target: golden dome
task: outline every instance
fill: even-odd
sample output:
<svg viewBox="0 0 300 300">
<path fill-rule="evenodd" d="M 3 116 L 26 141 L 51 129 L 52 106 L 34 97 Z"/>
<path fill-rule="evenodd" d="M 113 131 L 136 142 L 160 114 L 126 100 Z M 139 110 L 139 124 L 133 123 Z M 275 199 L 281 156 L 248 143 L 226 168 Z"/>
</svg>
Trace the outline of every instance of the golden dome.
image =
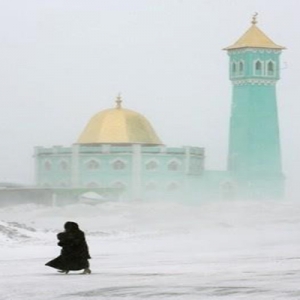
<svg viewBox="0 0 300 300">
<path fill-rule="evenodd" d="M 257 12 L 253 17 L 252 22 L 251 21 L 252 25 L 245 33 L 245 34 L 232 45 L 230 46 L 225 48 L 224 50 L 230 50 L 242 48 L 262 48 L 277 49 L 281 50 L 286 48 L 276 44 L 266 35 L 256 26 L 257 22 L 256 18 L 257 16 Z"/>
<path fill-rule="evenodd" d="M 118 95 L 116 102 L 117 104 L 115 108 L 105 110 L 98 113 L 91 119 L 78 139 L 77 143 L 82 144 L 136 144 L 159 145 L 163 144 L 160 139 L 159 139 L 151 125 L 145 117 L 138 113 L 121 107 L 121 99 Z"/>
</svg>

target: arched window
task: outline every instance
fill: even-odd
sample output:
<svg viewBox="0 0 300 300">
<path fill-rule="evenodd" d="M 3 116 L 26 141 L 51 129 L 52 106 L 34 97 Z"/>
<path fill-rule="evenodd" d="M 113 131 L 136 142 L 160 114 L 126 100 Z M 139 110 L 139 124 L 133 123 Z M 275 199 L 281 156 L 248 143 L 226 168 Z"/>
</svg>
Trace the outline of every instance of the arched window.
<svg viewBox="0 0 300 300">
<path fill-rule="evenodd" d="M 87 162 L 87 168 L 91 170 L 95 170 L 100 168 L 100 163 L 97 161 L 93 159 Z"/>
<path fill-rule="evenodd" d="M 235 76 L 236 76 L 237 70 L 237 66 L 236 62 L 233 62 L 232 65 L 232 75 Z"/>
<path fill-rule="evenodd" d="M 255 70 L 258 71 L 262 71 L 262 63 L 259 61 L 257 61 L 255 65 Z"/>
<path fill-rule="evenodd" d="M 46 171 L 50 171 L 52 168 L 52 166 L 51 162 L 47 161 L 44 163 L 44 168 Z"/>
<path fill-rule="evenodd" d="M 66 161 L 62 161 L 61 160 L 60 165 L 61 170 L 65 170 L 64 171 L 68 170 L 69 165 L 68 164 Z"/>
<path fill-rule="evenodd" d="M 269 63 L 268 61 L 267 68 L 267 75 L 270 76 L 274 76 L 275 72 L 275 68 L 274 63 L 270 61 Z"/>
<path fill-rule="evenodd" d="M 147 182 L 146 189 L 148 191 L 152 191 L 157 189 L 157 185 L 153 182 L 149 182 L 148 184 Z"/>
<path fill-rule="evenodd" d="M 261 61 L 256 61 L 255 64 L 255 75 L 262 75 L 263 73 L 263 65 Z"/>
<path fill-rule="evenodd" d="M 244 62 L 240 61 L 239 64 L 239 75 L 243 75 L 244 73 Z"/>
<path fill-rule="evenodd" d="M 152 160 L 153 161 L 150 161 L 146 163 L 146 169 L 149 170 L 156 170 L 158 166 L 158 163 L 157 162 Z"/>
<path fill-rule="evenodd" d="M 168 170 L 171 171 L 178 171 L 180 167 L 180 165 L 178 161 L 171 161 L 168 165 Z"/>
<path fill-rule="evenodd" d="M 179 189 L 179 184 L 175 182 L 171 182 L 173 183 L 168 184 L 167 189 L 169 191 L 175 191 Z"/>
<path fill-rule="evenodd" d="M 117 161 L 114 161 L 112 165 L 114 170 L 121 170 L 125 169 L 126 165 L 123 161 L 119 160 L 115 160 Z"/>
<path fill-rule="evenodd" d="M 89 188 L 96 188 L 100 186 L 95 182 L 89 182 L 86 186 Z"/>
<path fill-rule="evenodd" d="M 115 182 L 112 184 L 113 189 L 114 188 L 116 188 L 123 189 L 127 186 L 122 182 L 119 181 Z"/>
</svg>

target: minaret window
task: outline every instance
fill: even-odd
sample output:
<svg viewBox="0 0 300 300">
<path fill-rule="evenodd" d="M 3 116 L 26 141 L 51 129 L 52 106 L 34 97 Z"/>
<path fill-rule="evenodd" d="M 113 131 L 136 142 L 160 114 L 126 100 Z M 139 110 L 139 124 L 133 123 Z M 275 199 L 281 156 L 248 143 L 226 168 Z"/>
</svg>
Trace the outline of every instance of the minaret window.
<svg viewBox="0 0 300 300">
<path fill-rule="evenodd" d="M 262 75 L 263 67 L 263 65 L 261 61 L 256 61 L 255 64 L 255 75 Z"/>
<path fill-rule="evenodd" d="M 270 76 L 274 76 L 275 72 L 275 69 L 274 64 L 271 60 L 269 63 L 268 61 L 267 68 L 267 75 Z"/>
<path fill-rule="evenodd" d="M 93 159 L 94 160 L 90 160 L 87 164 L 87 168 L 91 170 L 95 170 L 100 168 L 100 163 L 97 161 Z"/>
<path fill-rule="evenodd" d="M 239 75 L 243 75 L 244 73 L 244 62 L 240 61 L 239 64 Z"/>
<path fill-rule="evenodd" d="M 236 76 L 237 72 L 237 66 L 236 62 L 233 62 L 232 65 L 232 75 L 235 76 Z"/>
</svg>

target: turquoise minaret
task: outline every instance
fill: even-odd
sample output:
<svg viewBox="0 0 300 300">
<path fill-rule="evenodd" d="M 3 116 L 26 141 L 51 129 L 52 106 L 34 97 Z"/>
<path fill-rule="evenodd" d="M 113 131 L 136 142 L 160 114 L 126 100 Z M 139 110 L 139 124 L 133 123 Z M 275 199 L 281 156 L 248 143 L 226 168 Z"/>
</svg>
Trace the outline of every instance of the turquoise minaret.
<svg viewBox="0 0 300 300">
<path fill-rule="evenodd" d="M 280 66 L 279 57 L 284 47 L 277 45 L 258 28 L 255 14 L 252 21 L 252 25 L 238 41 L 226 49 L 230 58 L 230 79 L 233 85 L 229 141 L 228 170 L 231 174 L 232 180 L 236 188 L 236 192 L 240 198 L 263 199 L 277 199 L 283 197 L 284 187 L 284 178 L 282 170 L 276 92 L 276 84 L 280 76 Z"/>
</svg>

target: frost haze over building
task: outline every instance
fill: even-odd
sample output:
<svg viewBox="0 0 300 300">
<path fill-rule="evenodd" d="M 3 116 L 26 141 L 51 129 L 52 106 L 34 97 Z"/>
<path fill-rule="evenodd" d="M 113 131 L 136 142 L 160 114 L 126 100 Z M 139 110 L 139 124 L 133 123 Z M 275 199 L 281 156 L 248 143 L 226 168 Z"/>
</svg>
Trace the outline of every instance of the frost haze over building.
<svg viewBox="0 0 300 300">
<path fill-rule="evenodd" d="M 279 58 L 283 47 L 276 44 L 258 28 L 255 15 L 249 29 L 232 45 L 224 49 L 229 55 L 229 72 L 232 85 L 232 102 L 229 135 L 228 170 L 205 170 L 205 149 L 196 146 L 176 147 L 167 147 L 160 139 L 147 119 L 141 114 L 125 108 L 119 95 L 116 100 L 116 107 L 99 112 L 91 119 L 76 142 L 70 147 L 55 146 L 51 148 L 36 147 L 35 154 L 37 186 L 52 189 L 58 193 L 62 190 L 73 195 L 91 191 L 104 194 L 117 190 L 122 199 L 144 200 L 159 199 L 190 199 L 197 201 L 208 199 L 281 199 L 284 194 L 284 177 L 282 171 L 276 93 L 276 84 L 280 76 L 280 63 Z"/>
</svg>

